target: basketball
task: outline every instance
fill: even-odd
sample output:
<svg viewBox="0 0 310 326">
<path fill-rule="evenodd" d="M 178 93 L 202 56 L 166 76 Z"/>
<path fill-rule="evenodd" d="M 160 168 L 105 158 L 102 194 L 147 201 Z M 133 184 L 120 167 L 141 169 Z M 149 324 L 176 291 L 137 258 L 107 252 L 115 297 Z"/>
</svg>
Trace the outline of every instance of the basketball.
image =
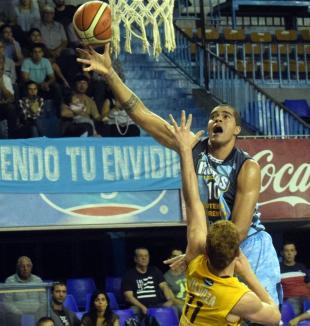
<svg viewBox="0 0 310 326">
<path fill-rule="evenodd" d="M 73 26 L 76 33 L 79 38 L 83 44 L 90 45 L 98 45 L 109 42 L 111 40 L 112 32 L 111 21 L 112 23 L 111 12 L 111 8 L 107 3 L 99 1 L 89 1 L 79 7 L 75 13 L 73 19 Z"/>
</svg>

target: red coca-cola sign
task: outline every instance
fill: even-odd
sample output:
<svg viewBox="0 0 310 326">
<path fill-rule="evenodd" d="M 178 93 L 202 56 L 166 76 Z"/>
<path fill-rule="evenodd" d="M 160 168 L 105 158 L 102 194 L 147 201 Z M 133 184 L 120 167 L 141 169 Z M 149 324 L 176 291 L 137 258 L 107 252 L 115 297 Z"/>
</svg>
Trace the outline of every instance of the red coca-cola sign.
<svg viewBox="0 0 310 326">
<path fill-rule="evenodd" d="M 261 192 L 259 200 L 262 216 L 262 220 L 269 221 L 297 219 L 310 219 L 310 139 L 277 139 L 273 140 L 259 139 L 239 139 L 237 146 L 248 152 L 261 166 Z"/>
</svg>

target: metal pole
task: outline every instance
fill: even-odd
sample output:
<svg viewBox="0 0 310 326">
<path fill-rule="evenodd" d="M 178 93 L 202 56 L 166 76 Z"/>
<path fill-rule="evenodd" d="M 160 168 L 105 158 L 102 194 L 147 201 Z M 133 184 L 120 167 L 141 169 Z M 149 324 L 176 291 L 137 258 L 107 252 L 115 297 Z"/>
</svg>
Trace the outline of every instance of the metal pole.
<svg viewBox="0 0 310 326">
<path fill-rule="evenodd" d="M 203 60 L 204 68 L 204 72 L 205 88 L 208 92 L 209 88 L 209 83 L 207 71 L 208 61 L 206 49 L 206 39 L 205 34 L 206 26 L 205 19 L 204 4 L 204 0 L 199 0 L 200 10 L 200 20 L 201 36 L 202 46 L 204 53 Z"/>
</svg>

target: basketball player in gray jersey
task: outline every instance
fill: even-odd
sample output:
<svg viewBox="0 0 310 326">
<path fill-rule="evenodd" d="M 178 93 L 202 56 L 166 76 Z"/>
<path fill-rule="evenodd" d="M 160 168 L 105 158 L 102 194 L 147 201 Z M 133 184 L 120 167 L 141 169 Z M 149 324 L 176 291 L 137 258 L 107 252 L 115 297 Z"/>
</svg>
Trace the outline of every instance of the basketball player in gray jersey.
<svg viewBox="0 0 310 326">
<path fill-rule="evenodd" d="M 198 178 L 201 197 L 208 212 L 208 216 L 211 221 L 215 221 L 219 219 L 226 219 L 234 222 L 239 232 L 242 243 L 241 247 L 251 264 L 254 271 L 261 282 L 273 298 L 278 304 L 278 284 L 280 284 L 280 270 L 277 255 L 270 236 L 259 221 L 259 214 L 256 208 L 260 190 L 260 169 L 259 164 L 242 151 L 235 147 L 236 138 L 241 130 L 239 114 L 234 108 L 228 105 L 219 105 L 212 110 L 207 127 L 208 131 L 208 138 L 199 142 L 193 133 L 192 144 Z M 143 103 L 122 81 L 112 67 L 110 56 L 110 48 L 107 44 L 103 55 L 91 48 L 78 50 L 82 58 L 77 59 L 84 67 L 84 71 L 95 71 L 103 76 L 116 98 L 134 121 L 156 139 L 162 145 L 175 150 L 176 146 L 167 129 L 170 124 L 147 108 Z"/>
</svg>

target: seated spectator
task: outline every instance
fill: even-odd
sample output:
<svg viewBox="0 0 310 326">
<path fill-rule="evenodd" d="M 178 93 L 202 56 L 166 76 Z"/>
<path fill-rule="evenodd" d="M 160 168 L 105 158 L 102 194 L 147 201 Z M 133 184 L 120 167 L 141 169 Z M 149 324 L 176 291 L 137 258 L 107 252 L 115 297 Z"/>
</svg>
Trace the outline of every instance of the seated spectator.
<svg viewBox="0 0 310 326">
<path fill-rule="evenodd" d="M 103 105 L 104 119 L 103 121 L 108 124 L 109 127 L 106 132 L 106 135 L 110 137 L 131 137 L 140 136 L 140 129 L 135 123 L 128 115 L 126 111 L 121 107 L 119 102 L 114 99 L 114 97 L 109 97 L 111 98 L 106 99 Z"/>
<path fill-rule="evenodd" d="M 59 82 L 60 81 L 66 88 L 70 88 L 70 86 L 67 80 L 64 76 L 62 71 L 60 67 L 55 61 L 53 57 L 50 54 L 49 50 L 48 50 L 43 42 L 42 37 L 40 30 L 36 28 L 32 28 L 29 32 L 28 36 L 29 38 L 28 47 L 24 47 L 24 52 L 25 56 L 30 56 L 31 52 L 32 47 L 33 48 L 34 44 L 40 44 L 43 46 L 44 52 L 44 57 L 45 57 L 50 60 L 55 76 Z"/>
<path fill-rule="evenodd" d="M 102 116 L 99 112 L 95 103 L 86 93 L 87 93 L 89 81 L 87 77 L 81 74 L 76 76 L 74 86 L 74 90 L 72 95 L 67 102 L 62 104 L 61 111 L 61 117 L 68 122 L 68 121 L 77 125 L 82 124 L 87 124 L 91 126 L 91 130 L 88 129 L 90 135 L 96 135 L 98 133 L 103 135 L 104 130 L 102 120 Z"/>
<path fill-rule="evenodd" d="M 44 57 L 44 45 L 40 44 L 34 44 L 31 51 L 31 57 L 24 60 L 21 69 L 22 81 L 26 82 L 30 80 L 36 82 L 39 87 L 39 92 L 44 99 L 53 99 L 58 111 L 60 106 L 61 98 L 61 93 L 59 88 L 55 81 L 55 76 L 50 61 Z"/>
<path fill-rule="evenodd" d="M 303 313 L 298 316 L 297 316 L 291 320 L 290 320 L 288 325 L 291 326 L 298 326 L 299 322 L 304 321 L 302 320 L 310 319 L 310 310 L 307 311 Z"/>
<path fill-rule="evenodd" d="M 55 326 L 55 324 L 51 318 L 49 317 L 43 317 L 39 319 L 36 325 L 37 326 Z"/>
<path fill-rule="evenodd" d="M 64 302 L 67 296 L 67 288 L 65 283 L 61 282 L 56 282 L 58 283 L 54 283 L 51 289 L 52 300 L 51 303 L 51 318 L 53 321 L 55 326 L 80 326 L 80 321 L 77 317 L 75 313 L 68 309 L 63 306 Z"/>
<path fill-rule="evenodd" d="M 67 4 L 65 0 L 53 0 L 55 4 L 55 21 L 57 21 L 63 25 L 66 33 L 68 42 L 70 47 L 75 48 L 79 46 L 80 45 L 80 41 L 74 31 L 72 21 L 75 12 L 77 8 L 78 7 Z"/>
<path fill-rule="evenodd" d="M 86 108 L 82 101 L 72 92 L 70 92 L 65 97 L 61 107 L 62 126 L 62 130 L 63 136 L 68 137 L 92 136 L 97 135 L 94 122 L 91 118 L 83 115 L 86 111 Z"/>
<path fill-rule="evenodd" d="M 303 310 L 303 302 L 305 298 L 310 298 L 310 288 L 309 277 L 307 274 L 307 269 L 303 264 L 296 262 L 295 258 L 297 254 L 297 251 L 294 242 L 289 242 L 284 244 L 282 253 L 283 255 L 283 261 L 280 265 L 281 273 L 281 282 L 283 289 L 284 296 L 284 300 L 288 300 L 292 304 L 295 314 L 295 315 L 299 315 Z"/>
<path fill-rule="evenodd" d="M 14 4 L 12 1 L 13 0 L 1 0 L 0 3 L 0 10 L 1 20 L 4 21 L 11 21 L 15 19 Z"/>
<path fill-rule="evenodd" d="M 55 9 L 49 5 L 45 5 L 42 9 L 42 18 L 38 24 L 34 24 L 33 27 L 37 27 L 41 31 L 43 40 L 44 43 L 50 52 L 52 57 L 55 58 L 59 57 L 63 49 L 67 48 L 67 39 L 65 31 L 63 26 L 59 22 L 54 21 Z"/>
<path fill-rule="evenodd" d="M 8 135 L 4 135 L 5 138 L 15 138 L 17 128 L 18 120 L 16 109 L 14 105 L 14 91 L 12 82 L 10 78 L 4 74 L 4 64 L 0 62 L 0 121 L 6 120 L 8 129 Z"/>
<path fill-rule="evenodd" d="M 28 81 L 26 84 L 26 96 L 19 100 L 19 105 L 21 109 L 21 124 L 23 125 L 21 133 L 23 134 L 23 138 L 37 137 L 41 135 L 40 129 L 37 123 L 37 119 L 39 118 L 43 111 L 44 99 L 38 95 L 38 85 L 32 81 Z"/>
<path fill-rule="evenodd" d="M 74 15 L 77 8 L 74 6 L 66 4 L 65 0 L 53 0 L 55 5 L 55 14 L 54 18 L 55 20 L 63 25 L 65 29 L 66 30 L 71 23 L 72 25 L 72 20 Z"/>
<path fill-rule="evenodd" d="M 15 64 L 13 60 L 5 56 L 4 49 L 4 44 L 0 39 L 0 62 L 4 64 L 4 74 L 10 78 L 13 84 L 16 84 L 16 69 Z"/>
<path fill-rule="evenodd" d="M 135 251 L 135 258 L 134 256 L 135 267 L 127 272 L 122 281 L 122 286 L 124 293 L 125 300 L 135 312 L 140 320 L 147 315 L 148 308 L 153 307 L 168 307 L 173 306 L 175 298 L 170 288 L 164 279 L 162 272 L 156 266 L 149 266 L 150 257 L 148 249 L 144 248 L 137 248 Z"/>
<path fill-rule="evenodd" d="M 20 45 L 15 39 L 13 35 L 12 27 L 7 24 L 5 24 L 0 27 L 0 34 L 4 44 L 4 52 L 5 56 L 11 59 L 15 62 L 16 66 L 20 66 L 23 60 L 23 57 Z"/>
<path fill-rule="evenodd" d="M 7 313 L 7 319 L 10 326 L 20 325 L 20 319 L 22 314 L 36 314 L 38 311 L 42 303 L 46 302 L 43 292 L 33 291 L 28 292 L 24 291 L 22 292 L 14 292 L 5 295 L 4 300 Z M 42 279 L 38 276 L 32 274 L 32 270 L 33 266 L 32 262 L 30 258 L 26 256 L 22 256 L 17 259 L 16 273 L 8 277 L 5 281 L 6 284 L 17 284 L 38 283 L 42 283 Z"/>
<path fill-rule="evenodd" d="M 119 321 L 117 315 L 113 313 L 110 306 L 109 299 L 105 292 L 98 290 L 91 297 L 90 308 L 89 312 L 83 315 L 81 322 L 81 326 L 96 326 L 100 325 L 113 326 L 119 326 Z"/>
<path fill-rule="evenodd" d="M 16 21 L 17 23 L 21 28 L 24 32 L 28 32 L 34 23 L 39 21 L 40 19 L 40 14 L 38 5 L 36 1 L 32 0 L 19 0 L 17 5 L 15 7 Z"/>
<path fill-rule="evenodd" d="M 178 311 L 179 315 L 181 315 L 183 307 L 186 294 L 186 278 L 185 274 L 184 269 L 180 267 L 175 267 L 177 268 L 170 268 L 164 275 L 165 280 L 171 289 L 175 297 L 175 301 L 177 304 Z M 171 251 L 171 253 L 169 259 L 177 257 L 183 254 L 182 250 L 176 249 L 175 249 Z"/>
</svg>

